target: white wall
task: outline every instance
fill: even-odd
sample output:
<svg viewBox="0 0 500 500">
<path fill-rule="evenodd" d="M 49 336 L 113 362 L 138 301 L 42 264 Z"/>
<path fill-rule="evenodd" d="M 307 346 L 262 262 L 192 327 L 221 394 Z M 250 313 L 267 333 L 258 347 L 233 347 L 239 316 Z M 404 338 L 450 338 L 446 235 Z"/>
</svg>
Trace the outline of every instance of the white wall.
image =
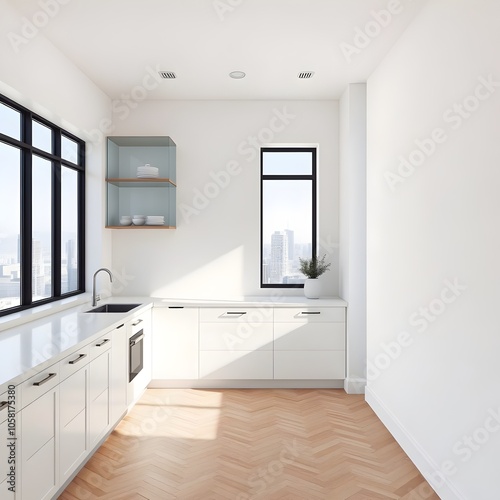
<svg viewBox="0 0 500 500">
<path fill-rule="evenodd" d="M 344 387 L 348 393 L 364 393 L 366 382 L 366 83 L 356 83 L 348 86 L 340 101 L 340 208 L 339 212 L 340 226 L 339 270 L 340 296 L 348 302 L 347 315 L 347 376 Z"/>
<path fill-rule="evenodd" d="M 177 229 L 170 231 L 113 231 L 113 266 L 126 277 L 122 293 L 185 298 L 228 298 L 270 293 L 259 289 L 260 269 L 259 241 L 260 237 L 260 173 L 258 149 L 259 143 L 296 143 L 319 144 L 319 235 L 323 252 L 327 252 L 333 270 L 323 275 L 324 295 L 338 295 L 338 102 L 332 101 L 144 101 L 123 121 L 117 113 L 113 135 L 168 135 L 177 143 Z M 194 199 L 198 190 L 202 193 L 213 180 L 212 175 L 225 170 L 236 161 L 238 174 L 231 177 L 230 184 L 193 216 L 185 215 L 188 206 L 197 207 Z M 292 290 L 283 294 L 303 294 L 302 290 Z"/>
<path fill-rule="evenodd" d="M 367 399 L 433 484 L 441 498 L 495 499 L 500 493 L 500 439 L 498 382 L 500 378 L 498 316 L 500 296 L 500 248 L 499 225 L 500 203 L 500 62 L 496 48 L 500 46 L 500 3 L 492 0 L 434 0 L 428 4 L 368 81 L 367 252 L 368 376 Z M 421 164 L 416 167 L 403 167 L 402 157 Z M 428 153 L 418 154 L 417 140 Z M 483 85 L 482 78 L 495 83 Z"/>
<path fill-rule="evenodd" d="M 87 238 L 86 253 L 86 282 L 89 289 L 93 271 L 102 265 L 111 265 L 111 239 L 104 229 L 104 188 L 102 180 L 104 176 L 105 154 L 104 142 L 99 140 L 96 132 L 111 116 L 111 100 L 100 90 L 68 59 L 44 37 L 42 28 L 28 32 L 22 17 L 6 0 L 0 0 L 0 61 L 0 92 L 10 98 L 87 141 L 86 216 L 86 234 Z M 27 38 L 26 33 L 31 33 L 33 37 Z"/>
</svg>

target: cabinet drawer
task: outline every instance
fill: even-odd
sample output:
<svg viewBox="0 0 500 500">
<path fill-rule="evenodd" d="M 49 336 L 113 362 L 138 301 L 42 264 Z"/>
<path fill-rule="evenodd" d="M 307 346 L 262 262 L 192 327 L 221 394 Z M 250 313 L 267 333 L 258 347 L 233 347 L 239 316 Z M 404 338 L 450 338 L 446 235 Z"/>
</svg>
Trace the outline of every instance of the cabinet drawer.
<svg viewBox="0 0 500 500">
<path fill-rule="evenodd" d="M 22 410 L 21 433 L 22 453 L 23 461 L 28 460 L 46 443 L 51 439 L 55 437 L 56 407 L 56 392 L 52 390 L 36 400 Z"/>
<path fill-rule="evenodd" d="M 77 415 L 85 409 L 86 405 L 87 371 L 88 370 L 81 370 L 69 377 L 61 383 L 59 388 L 60 404 L 60 423 L 61 427 L 65 427 Z"/>
<path fill-rule="evenodd" d="M 273 327 L 272 323 L 257 323 L 253 325 L 245 323 L 200 323 L 200 350 L 237 351 L 268 350 L 273 350 Z"/>
<path fill-rule="evenodd" d="M 274 351 L 274 379 L 301 379 L 318 380 L 341 379 L 345 379 L 345 351 Z"/>
<path fill-rule="evenodd" d="M 345 350 L 345 334 L 344 323 L 277 323 L 274 327 L 274 346 L 275 350 Z"/>
<path fill-rule="evenodd" d="M 95 401 L 91 402 L 89 432 L 91 448 L 99 438 L 103 435 L 107 428 L 109 423 L 109 393 L 106 389 Z"/>
<path fill-rule="evenodd" d="M 94 401 L 102 392 L 109 388 L 110 353 L 106 352 L 92 361 L 89 366 L 90 374 L 90 381 L 89 385 L 90 401 Z"/>
<path fill-rule="evenodd" d="M 21 384 L 21 407 L 24 408 L 38 398 L 59 384 L 60 380 L 59 363 L 57 363 L 27 380 Z"/>
<path fill-rule="evenodd" d="M 248 324 L 272 323 L 273 319 L 273 309 L 269 307 L 251 308 L 245 307 L 240 308 L 200 308 L 200 323 L 217 322 L 223 323 L 230 322 L 237 322 L 250 323 Z"/>
<path fill-rule="evenodd" d="M 202 351 L 200 354 L 200 378 L 207 379 L 230 379 L 234 380 L 249 379 L 272 379 L 273 375 L 273 356 L 272 351 Z"/>
<path fill-rule="evenodd" d="M 60 363 L 60 379 L 63 380 L 70 376 L 84 366 L 88 364 L 89 360 L 89 354 L 90 350 L 89 346 L 84 346 L 84 347 L 74 352 L 70 355 L 63 359 Z"/>
<path fill-rule="evenodd" d="M 82 411 L 65 426 L 60 431 L 60 483 L 64 482 L 73 471 L 79 464 L 81 459 L 84 457 L 87 450 L 86 443 L 86 412 Z"/>
<path fill-rule="evenodd" d="M 55 446 L 55 439 L 52 438 L 33 456 L 26 460 L 23 457 L 22 472 L 22 500 L 44 500 L 52 498 L 53 494 L 57 488 L 55 462 L 56 457 Z"/>
<path fill-rule="evenodd" d="M 306 323 L 313 322 L 345 322 L 345 308 L 341 307 L 304 307 L 302 308 L 294 307 L 292 308 L 275 308 L 274 313 L 274 322 L 302 322 Z"/>
<path fill-rule="evenodd" d="M 90 361 L 96 358 L 106 351 L 110 349 L 112 344 L 112 332 L 109 332 L 105 335 L 104 335 L 95 341 L 91 343 L 89 347 L 90 349 Z"/>
</svg>

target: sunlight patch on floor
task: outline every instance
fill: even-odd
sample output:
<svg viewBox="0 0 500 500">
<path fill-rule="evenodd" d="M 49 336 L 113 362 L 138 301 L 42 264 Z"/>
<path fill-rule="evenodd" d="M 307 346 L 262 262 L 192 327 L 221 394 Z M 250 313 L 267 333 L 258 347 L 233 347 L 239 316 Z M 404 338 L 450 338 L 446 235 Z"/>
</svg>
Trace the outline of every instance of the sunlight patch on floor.
<svg viewBox="0 0 500 500">
<path fill-rule="evenodd" d="M 174 392 L 162 389 L 148 389 L 143 396 L 134 407 L 133 415 L 128 415 L 114 431 L 124 436 L 136 436 L 145 439 L 152 437 L 163 437 L 179 439 L 210 440 L 217 439 L 222 401 L 222 394 L 216 391 L 198 390 L 193 390 L 182 392 Z"/>
</svg>

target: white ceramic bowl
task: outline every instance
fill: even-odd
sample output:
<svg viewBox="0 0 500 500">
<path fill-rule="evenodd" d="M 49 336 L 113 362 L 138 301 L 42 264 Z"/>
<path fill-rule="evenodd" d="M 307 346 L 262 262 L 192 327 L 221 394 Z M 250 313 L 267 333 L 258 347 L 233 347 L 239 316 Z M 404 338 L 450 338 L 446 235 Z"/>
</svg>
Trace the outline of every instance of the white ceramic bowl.
<svg viewBox="0 0 500 500">
<path fill-rule="evenodd" d="M 132 219 L 146 219 L 146 216 L 144 215 L 133 215 Z"/>
<path fill-rule="evenodd" d="M 146 224 L 145 223 L 146 219 L 144 218 L 135 218 L 135 216 L 132 220 L 133 224 L 138 226 Z"/>
</svg>

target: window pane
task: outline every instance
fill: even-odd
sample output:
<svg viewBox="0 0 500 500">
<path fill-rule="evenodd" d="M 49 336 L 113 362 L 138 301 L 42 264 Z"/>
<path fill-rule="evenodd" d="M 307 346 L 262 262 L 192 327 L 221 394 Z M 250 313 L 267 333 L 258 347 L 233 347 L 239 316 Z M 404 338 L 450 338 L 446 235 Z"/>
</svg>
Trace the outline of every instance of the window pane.
<svg viewBox="0 0 500 500">
<path fill-rule="evenodd" d="M 32 140 L 33 146 L 47 152 L 52 153 L 52 130 L 39 122 L 33 121 L 32 124 Z"/>
<path fill-rule="evenodd" d="M 52 200 L 51 177 L 52 166 L 51 162 L 37 156 L 33 156 L 32 195 L 32 287 L 33 302 L 52 295 L 51 273 L 52 259 L 51 255 L 52 227 L 51 221 L 52 217 Z"/>
<path fill-rule="evenodd" d="M 263 185 L 263 243 L 263 284 L 299 284 L 304 282 L 304 277 L 299 270 L 300 265 L 299 258 L 311 258 L 312 251 L 312 180 L 264 180 Z"/>
<path fill-rule="evenodd" d="M 78 144 L 74 141 L 62 135 L 61 144 L 61 148 L 62 158 L 75 164 L 78 164 Z"/>
<path fill-rule="evenodd" d="M 0 142 L 0 265 L 0 310 L 6 309 L 20 305 L 20 280 L 21 276 L 20 263 L 20 176 L 21 154 L 19 149 Z"/>
<path fill-rule="evenodd" d="M 263 175 L 312 175 L 312 152 L 295 152 L 263 152 Z"/>
<path fill-rule="evenodd" d="M 61 293 L 66 293 L 72 291 L 78 290 L 78 188 L 78 176 L 77 172 L 63 166 L 61 180 L 61 247 Z"/>
<path fill-rule="evenodd" d="M 0 133 L 4 134 L 13 138 L 20 140 L 21 121 L 21 114 L 17 111 L 12 108 L 2 103 L 0 105 Z"/>
</svg>

